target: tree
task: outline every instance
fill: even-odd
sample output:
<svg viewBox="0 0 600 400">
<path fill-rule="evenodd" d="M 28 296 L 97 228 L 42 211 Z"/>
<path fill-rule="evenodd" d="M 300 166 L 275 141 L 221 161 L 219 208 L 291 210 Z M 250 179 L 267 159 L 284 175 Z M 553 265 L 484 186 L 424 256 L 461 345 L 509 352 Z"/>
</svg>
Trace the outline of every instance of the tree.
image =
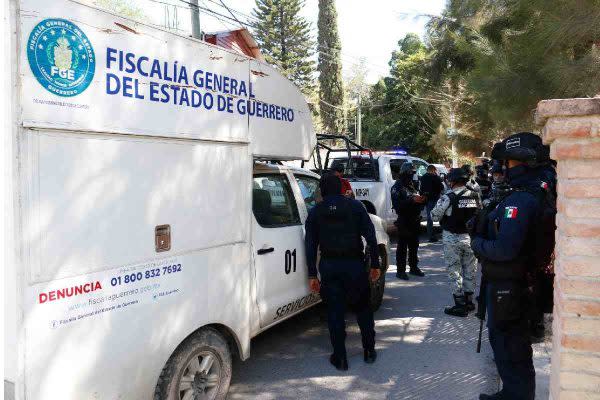
<svg viewBox="0 0 600 400">
<path fill-rule="evenodd" d="M 360 58 L 358 63 L 353 64 L 349 74 L 344 79 L 344 83 L 345 97 L 344 104 L 348 105 L 352 105 L 347 112 L 346 118 L 349 132 L 353 134 L 356 139 L 357 129 L 357 112 L 359 104 L 359 97 L 361 103 L 368 101 L 370 86 L 367 82 L 367 77 L 368 71 L 365 58 Z"/>
<path fill-rule="evenodd" d="M 322 112 L 322 119 L 325 130 L 330 133 L 341 133 L 345 131 L 344 104 L 344 94 L 342 74 L 342 66 L 340 58 L 341 46 L 337 25 L 337 14 L 335 6 L 335 0 L 319 0 L 318 31 L 318 60 L 320 109 Z"/>
<path fill-rule="evenodd" d="M 299 15 L 301 9 L 304 5 L 304 0 L 257 0 L 253 15 L 257 21 L 253 26 L 254 35 L 267 62 L 277 67 L 286 77 L 292 81 L 308 95 L 314 88 L 314 62 L 311 58 L 314 44 L 310 34 L 310 25 L 304 18 Z"/>
<path fill-rule="evenodd" d="M 143 9 L 137 6 L 130 0 L 95 0 L 94 3 L 99 7 L 104 8 L 122 16 L 134 19 L 143 19 L 145 15 Z"/>
<path fill-rule="evenodd" d="M 365 116 L 363 120 L 363 136 L 367 145 L 373 148 L 387 149 L 393 146 L 402 146 L 413 154 L 430 159 L 438 154 L 430 144 L 430 140 L 438 125 L 438 119 L 431 105 L 424 96 L 428 86 L 427 78 L 424 72 L 429 59 L 429 52 L 425 45 L 416 34 L 408 34 L 398 42 L 398 49 L 392 53 L 390 63 L 390 76 L 383 79 L 373 86 L 368 101 L 364 103 Z"/>
</svg>

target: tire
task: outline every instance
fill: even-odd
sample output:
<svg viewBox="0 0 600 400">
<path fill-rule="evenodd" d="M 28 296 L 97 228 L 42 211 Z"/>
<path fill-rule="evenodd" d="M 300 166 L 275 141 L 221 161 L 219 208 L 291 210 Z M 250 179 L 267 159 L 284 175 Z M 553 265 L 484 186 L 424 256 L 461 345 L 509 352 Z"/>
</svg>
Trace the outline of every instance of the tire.
<svg viewBox="0 0 600 400">
<path fill-rule="evenodd" d="M 229 388 L 232 372 L 232 358 L 231 351 L 225 338 L 215 328 L 204 328 L 191 336 L 182 343 L 171 356 L 165 365 L 158 380 L 155 392 L 154 400 L 192 400 L 198 398 L 213 400 L 225 400 Z"/>
<path fill-rule="evenodd" d="M 370 302 L 371 308 L 373 312 L 377 311 L 380 307 L 382 303 L 385 289 L 386 273 L 388 268 L 388 264 L 387 251 L 385 246 L 380 244 L 378 247 L 378 253 L 379 257 L 381 274 L 379 279 L 375 282 L 370 282 L 371 287 L 370 294 Z"/>
</svg>

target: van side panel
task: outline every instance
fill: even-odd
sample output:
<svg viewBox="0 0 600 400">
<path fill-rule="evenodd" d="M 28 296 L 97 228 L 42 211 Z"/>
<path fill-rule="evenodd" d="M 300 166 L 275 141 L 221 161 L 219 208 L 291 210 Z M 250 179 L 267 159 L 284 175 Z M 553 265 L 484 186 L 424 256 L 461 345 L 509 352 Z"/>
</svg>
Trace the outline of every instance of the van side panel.
<svg viewBox="0 0 600 400">
<path fill-rule="evenodd" d="M 179 343 L 199 327 L 212 323 L 220 323 L 232 329 L 246 354 L 249 344 L 250 283 L 249 226 L 251 200 L 248 196 L 250 155 L 247 145 L 110 135 L 24 130 L 22 149 L 24 157 L 23 181 L 28 183 L 23 194 L 24 231 L 23 236 L 27 283 L 25 294 L 25 376 L 27 399 L 53 398 L 150 399 L 163 365 Z M 155 252 L 155 227 L 169 224 L 172 248 L 164 252 Z"/>
</svg>

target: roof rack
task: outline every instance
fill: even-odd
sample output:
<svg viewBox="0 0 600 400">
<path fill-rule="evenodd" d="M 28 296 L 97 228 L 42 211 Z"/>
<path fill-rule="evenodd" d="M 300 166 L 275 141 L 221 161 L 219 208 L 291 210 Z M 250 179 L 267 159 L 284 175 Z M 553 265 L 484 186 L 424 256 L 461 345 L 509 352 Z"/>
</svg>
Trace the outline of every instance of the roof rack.
<svg viewBox="0 0 600 400">
<path fill-rule="evenodd" d="M 363 146 L 351 140 L 348 136 L 340 134 L 317 134 L 317 143 L 313 152 L 317 162 L 316 166 L 319 174 L 321 174 L 328 169 L 331 153 L 347 153 L 349 173 L 347 177 L 352 178 L 356 178 L 353 164 L 351 161 L 353 152 L 358 152 L 362 155 L 368 155 L 371 162 L 371 166 L 373 170 L 373 175 L 378 181 L 378 171 L 375 165 L 371 149 Z M 323 149 L 327 151 L 324 165 L 322 162 L 320 149 Z M 344 146 L 341 148 L 334 147 L 335 142 L 339 140 L 344 141 Z M 304 167 L 304 161 L 302 165 Z"/>
</svg>

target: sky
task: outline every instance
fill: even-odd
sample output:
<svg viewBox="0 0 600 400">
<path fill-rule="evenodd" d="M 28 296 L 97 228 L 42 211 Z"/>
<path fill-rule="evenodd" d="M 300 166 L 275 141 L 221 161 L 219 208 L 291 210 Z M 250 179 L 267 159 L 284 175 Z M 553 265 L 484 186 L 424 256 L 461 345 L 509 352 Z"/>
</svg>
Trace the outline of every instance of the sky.
<svg viewBox="0 0 600 400">
<path fill-rule="evenodd" d="M 342 47 L 343 72 L 346 76 L 350 72 L 353 65 L 359 63 L 361 56 L 366 59 L 368 71 L 367 82 L 374 83 L 388 72 L 388 64 L 392 51 L 396 49 L 398 41 L 406 34 L 412 32 L 422 35 L 427 18 L 422 15 L 440 15 L 447 0 L 336 0 L 338 15 L 338 26 Z M 176 27 L 186 33 L 191 31 L 189 5 L 185 0 L 129 0 L 143 8 L 153 23 L 161 25 L 169 24 L 173 27 L 177 21 Z M 239 25 L 225 18 L 212 16 L 201 10 L 201 29 L 206 32 L 234 29 Z M 312 25 L 313 36 L 315 40 L 317 34 L 318 0 L 306 0 L 302 14 Z M 223 0 L 225 4 L 233 10 L 250 15 L 255 4 L 255 0 Z M 229 12 L 218 4 L 221 0 L 199 0 L 200 7 L 206 7 L 230 18 Z M 247 22 L 242 15 L 235 13 L 243 24 Z"/>
</svg>

